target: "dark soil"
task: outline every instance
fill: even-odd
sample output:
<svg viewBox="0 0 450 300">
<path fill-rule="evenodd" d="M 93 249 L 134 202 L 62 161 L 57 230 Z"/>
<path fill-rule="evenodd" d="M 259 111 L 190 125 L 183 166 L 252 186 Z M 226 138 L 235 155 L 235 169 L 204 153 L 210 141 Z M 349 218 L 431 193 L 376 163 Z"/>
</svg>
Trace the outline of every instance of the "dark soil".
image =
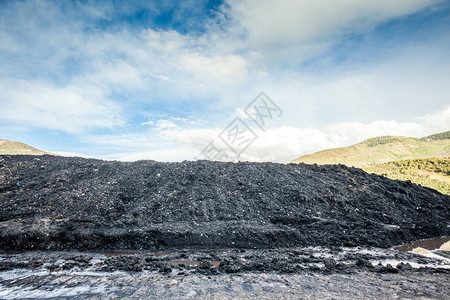
<svg viewBox="0 0 450 300">
<path fill-rule="evenodd" d="M 396 181 L 340 165 L 321 166 L 266 163 L 225 163 L 205 161 L 173 163 L 142 161 L 131 163 L 48 156 L 0 156 L 0 250 L 52 250 L 161 249 L 200 248 L 210 249 L 239 248 L 244 249 L 313 246 L 335 247 L 340 246 L 362 246 L 389 247 L 421 239 L 450 235 L 450 196 L 408 182 Z"/>
</svg>

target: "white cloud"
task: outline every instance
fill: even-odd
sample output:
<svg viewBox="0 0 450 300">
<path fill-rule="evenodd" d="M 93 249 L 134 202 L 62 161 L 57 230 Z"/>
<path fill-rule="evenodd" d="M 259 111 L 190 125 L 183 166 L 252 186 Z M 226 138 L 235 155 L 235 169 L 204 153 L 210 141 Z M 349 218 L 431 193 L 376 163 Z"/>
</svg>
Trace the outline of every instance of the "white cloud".
<svg viewBox="0 0 450 300">
<path fill-rule="evenodd" d="M 156 76 L 158 78 L 176 82 L 176 85 L 172 85 L 172 88 L 181 88 L 189 94 L 196 94 L 195 89 L 202 87 L 213 88 L 225 83 L 230 84 L 241 81 L 246 79 L 248 75 L 248 62 L 242 56 L 221 50 L 213 36 L 208 34 L 200 36 L 183 35 L 175 31 L 166 31 L 147 29 L 141 35 L 144 42 L 140 52 L 135 57 L 139 60 L 139 64 L 154 72 L 149 75 L 155 78 L 155 74 L 164 74 Z"/>
<path fill-rule="evenodd" d="M 75 157 L 92 158 L 97 158 L 94 156 L 92 156 L 79 153 L 72 152 L 58 151 L 52 151 L 51 153 L 66 157 Z M 50 152 L 49 150 L 48 152 Z"/>
<path fill-rule="evenodd" d="M 286 162 L 297 156 L 300 153 L 309 153 L 314 152 L 320 149 L 337 146 L 337 144 L 333 142 L 329 134 L 323 132 L 316 128 L 298 128 L 286 126 L 268 129 L 264 132 L 257 130 L 259 138 L 242 153 L 243 160 L 256 161 L 263 161 Z"/>
<path fill-rule="evenodd" d="M 163 80 L 168 81 L 174 82 L 173 81 L 173 80 L 165 76 L 157 74 L 150 74 L 150 76 L 154 78 Z"/>
<path fill-rule="evenodd" d="M 302 0 L 281 0 L 277 1 L 267 0 L 229 0 L 223 11 L 230 16 L 233 34 L 244 36 L 255 49 L 267 48 L 274 49 L 285 47 L 291 48 L 300 45 L 309 45 L 327 43 L 325 39 L 349 32 L 362 32 L 390 19 L 414 13 L 441 1 L 425 0 L 399 0 L 393 1 L 387 0 L 371 1 L 349 0 L 320 0 L 316 1 Z"/>
<path fill-rule="evenodd" d="M 422 124 L 410 122 L 399 123 L 399 122 L 392 120 L 390 121 L 377 121 L 367 124 L 359 122 L 344 122 L 331 125 L 326 130 L 336 143 L 341 146 L 353 144 L 364 140 L 370 138 L 378 136 L 394 135 L 395 136 L 420 137 L 433 133 L 432 129 L 428 128 Z"/>
<path fill-rule="evenodd" d="M 110 61 L 104 61 L 94 64 L 89 68 L 93 69 L 85 75 L 74 77 L 73 82 L 76 84 L 83 84 L 87 82 L 108 91 L 121 91 L 122 89 L 131 90 L 142 89 L 146 88 L 145 81 L 145 71 L 137 66 L 134 66 L 129 62 L 119 59 L 114 59 Z"/>
<path fill-rule="evenodd" d="M 126 152 L 119 152 L 111 155 L 103 156 L 101 157 L 112 160 L 129 161 L 145 160 L 166 161 L 182 161 L 180 154 L 188 160 L 192 160 L 198 152 L 190 148 L 168 148 L 166 149 L 157 149 L 146 151 L 143 148 L 141 151 L 133 152 L 134 151 Z"/>
<path fill-rule="evenodd" d="M 160 129 L 174 128 L 178 127 L 175 123 L 169 120 L 168 120 L 161 119 L 157 121 L 155 125 L 156 125 L 156 128 L 162 130 Z"/>
<path fill-rule="evenodd" d="M 221 24 L 211 21 L 204 34 L 182 34 L 172 30 L 165 31 L 149 28 L 137 33 L 124 29 L 113 32 L 89 31 L 83 30 L 83 20 L 72 16 L 66 17 L 64 12 L 44 1 L 38 5 L 22 4 L 15 10 L 16 16 L 21 23 L 19 27 L 11 16 L 2 23 L 6 26 L 12 22 L 18 27 L 15 36 L 4 30 L 0 32 L 4 47 L 31 58 L 32 64 L 28 63 L 21 66 L 33 68 L 34 62 L 39 62 L 33 73 L 47 72 L 65 78 L 64 86 L 83 86 L 88 83 L 101 89 L 104 94 L 121 93 L 136 102 L 151 103 L 155 102 L 192 100 L 197 102 L 222 101 L 221 105 L 232 107 L 256 93 L 270 82 L 270 86 L 289 81 L 294 85 L 299 85 L 291 80 L 300 74 L 274 72 L 273 68 L 279 61 L 274 61 L 271 68 L 261 61 L 281 50 L 280 60 L 305 59 L 297 45 L 303 45 L 317 54 L 317 47 L 334 42 L 335 37 L 346 31 L 356 31 L 373 26 L 389 19 L 418 11 L 436 2 L 427 0 L 366 2 L 353 0 L 339 1 L 255 1 L 251 0 L 233 1 L 222 7 L 221 13 L 226 15 L 228 23 Z M 80 5 L 88 15 L 104 18 L 113 11 L 110 5 L 97 5 L 92 7 Z M 46 22 L 28 16 L 33 10 L 43 14 L 45 10 L 51 12 Z M 82 68 L 81 72 L 66 75 L 64 68 L 67 64 Z M 3 69 L 16 68 L 22 64 L 15 62 Z M 299 89 L 292 91 L 298 95 Z"/>
<path fill-rule="evenodd" d="M 153 129 L 160 130 L 164 130 L 173 128 L 177 128 L 189 126 L 193 126 L 204 125 L 205 121 L 204 120 L 192 117 L 187 118 L 173 117 L 167 117 L 169 118 L 165 118 L 157 119 L 155 118 L 141 123 L 141 125 L 146 126 L 150 126 L 152 130 Z"/>
<path fill-rule="evenodd" d="M 154 122 L 150 120 L 144 122 L 142 122 L 141 125 L 148 126 L 153 126 L 154 124 Z"/>
<path fill-rule="evenodd" d="M 70 133 L 81 133 L 87 130 L 95 128 L 107 128 L 124 126 L 124 122 L 121 115 L 121 108 L 115 103 L 107 99 L 102 90 L 94 86 L 75 86 L 57 87 L 53 85 L 37 81 L 17 80 L 12 79 L 8 80 L 3 79 L 0 83 L 0 89 L 3 93 L 0 95 L 1 111 L 1 117 L 3 120 L 33 127 L 64 131 Z"/>
<path fill-rule="evenodd" d="M 218 136 L 222 130 L 218 128 L 210 128 L 206 129 L 190 129 L 168 130 L 163 132 L 159 135 L 162 139 L 176 142 L 182 145 L 186 145 L 193 148 L 198 149 L 200 152 L 209 142 L 213 141 L 216 143 L 221 143 L 221 142 Z"/>
<path fill-rule="evenodd" d="M 380 120 L 395 120 L 401 123 L 413 121 L 415 116 L 422 115 L 436 111 L 449 103 L 450 87 L 446 82 L 450 82 L 450 60 L 443 50 L 447 47 L 445 43 L 423 45 L 412 49 L 396 49 L 394 55 L 374 64 L 348 65 L 334 66 L 330 72 L 307 73 L 299 71 L 284 71 L 265 79 L 256 80 L 255 87 L 264 87 L 264 91 L 283 109 L 284 114 L 278 121 L 277 126 L 284 125 L 298 127 L 323 126 L 330 123 L 353 122 L 370 123 Z M 250 93 L 243 93 L 246 102 L 236 103 L 235 107 L 243 108 L 259 91 L 255 90 Z"/>
<path fill-rule="evenodd" d="M 421 137 L 440 132 L 450 130 L 450 106 L 445 108 L 432 114 L 417 117 L 415 122 L 398 122 L 393 120 L 389 121 L 382 120 L 369 123 L 353 122 L 342 122 L 328 125 L 325 129 L 310 127 L 301 128 L 289 126 L 273 127 L 263 131 L 259 129 L 253 128 L 258 137 L 241 155 L 240 160 L 257 161 L 287 162 L 302 155 L 309 154 L 325 149 L 348 146 L 373 137 L 387 135 L 415 137 Z M 116 146 L 118 150 L 116 154 L 106 156 L 111 159 L 127 160 L 148 159 L 170 161 L 205 159 L 201 152 L 211 141 L 215 147 L 227 153 L 231 158 L 235 157 L 224 142 L 218 136 L 223 130 L 219 128 L 199 129 L 192 129 L 167 127 L 159 131 L 157 135 L 145 133 L 141 134 L 101 137 L 91 137 L 94 142 L 100 145 Z M 153 150 L 142 151 L 145 149 Z"/>
<path fill-rule="evenodd" d="M 427 114 L 424 116 L 417 118 L 422 121 L 424 125 L 434 131 L 434 132 L 443 130 L 444 128 L 450 129 L 450 105 L 448 105 L 442 110 L 436 113 Z"/>
<path fill-rule="evenodd" d="M 182 57 L 180 64 L 181 65 L 195 74 L 200 74 L 204 76 L 211 76 L 222 81 L 231 81 L 229 82 L 245 80 L 248 74 L 246 68 L 248 64 L 244 58 L 236 55 L 230 55 L 206 57 L 206 56 L 193 53 L 192 54 Z"/>
<path fill-rule="evenodd" d="M 90 26 L 90 18 L 97 16 L 106 20 L 112 9 L 111 5 L 92 7 L 82 5 L 89 18 L 83 19 L 66 12 L 49 2 L 18 2 L 14 11 L 0 21 L 0 54 L 4 54 L 0 76 L 0 121 L 11 125 L 58 130 L 74 134 L 93 145 L 107 146 L 117 153 L 115 157 L 128 160 L 134 157 L 167 160 L 190 159 L 211 140 L 218 141 L 219 128 L 263 90 L 284 110 L 284 116 L 265 132 L 258 132 L 260 137 L 243 155 L 244 159 L 254 160 L 287 161 L 299 155 L 326 148 L 348 145 L 372 136 L 391 134 L 419 136 L 448 129 L 450 109 L 427 115 L 448 103 L 450 74 L 447 46 L 439 41 L 419 47 L 408 45 L 396 49 L 381 61 L 332 66 L 316 73 L 295 66 L 309 58 L 318 56 L 346 34 L 365 32 L 386 21 L 420 11 L 443 1 L 419 0 L 374 1 L 344 0 L 312 1 L 230 0 L 220 9 L 218 19 L 209 21 L 204 33 L 186 34 L 149 28 L 137 32 L 124 27 L 106 32 Z M 142 124 L 151 127 L 146 133 L 119 133 L 101 136 L 95 135 L 95 130 L 117 128 L 133 122 L 136 115 L 145 115 L 145 110 L 164 111 Z M 175 107 L 185 107 L 182 116 L 194 114 L 193 118 L 180 118 L 165 111 Z M 411 118 L 420 114 L 425 115 L 415 120 Z"/>
</svg>

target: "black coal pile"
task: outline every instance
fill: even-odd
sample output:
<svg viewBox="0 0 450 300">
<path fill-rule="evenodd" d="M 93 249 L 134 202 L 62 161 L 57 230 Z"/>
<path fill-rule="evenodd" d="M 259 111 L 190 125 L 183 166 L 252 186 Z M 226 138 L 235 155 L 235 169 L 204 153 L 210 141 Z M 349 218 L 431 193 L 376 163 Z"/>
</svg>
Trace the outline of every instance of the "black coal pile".
<svg viewBox="0 0 450 300">
<path fill-rule="evenodd" d="M 349 246 L 389 247 L 420 239 L 450 235 L 450 196 L 408 182 L 396 181 L 341 165 L 320 166 L 314 165 L 285 165 L 273 163 L 226 163 L 205 161 L 172 163 L 162 163 L 153 161 L 115 162 L 90 159 L 46 156 L 0 156 L 0 250 L 77 250 L 203 248 L 208 249 L 231 248 L 264 248 L 318 246 L 332 247 Z"/>
</svg>

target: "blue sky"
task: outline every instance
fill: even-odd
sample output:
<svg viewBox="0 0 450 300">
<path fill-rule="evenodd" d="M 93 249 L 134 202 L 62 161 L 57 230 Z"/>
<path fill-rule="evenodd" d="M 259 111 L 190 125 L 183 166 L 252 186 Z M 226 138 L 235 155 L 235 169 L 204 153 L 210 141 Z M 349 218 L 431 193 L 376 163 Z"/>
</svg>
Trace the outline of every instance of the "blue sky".
<svg viewBox="0 0 450 300">
<path fill-rule="evenodd" d="M 219 149 L 227 149 L 219 135 L 236 116 L 251 123 L 242 110 L 263 90 L 283 111 L 283 115 L 269 121 L 264 129 L 250 125 L 258 138 L 241 153 L 241 160 L 285 162 L 304 154 L 328 148 L 346 146 L 378 135 L 401 135 L 418 137 L 450 129 L 450 1 L 413 0 L 379 1 L 334 0 L 308 1 L 269 0 L 179 1 L 0 1 L 0 139 L 18 140 L 48 151 L 109 159 L 128 160 L 147 159 L 174 161 L 202 158 L 199 152 L 212 141 Z"/>
</svg>

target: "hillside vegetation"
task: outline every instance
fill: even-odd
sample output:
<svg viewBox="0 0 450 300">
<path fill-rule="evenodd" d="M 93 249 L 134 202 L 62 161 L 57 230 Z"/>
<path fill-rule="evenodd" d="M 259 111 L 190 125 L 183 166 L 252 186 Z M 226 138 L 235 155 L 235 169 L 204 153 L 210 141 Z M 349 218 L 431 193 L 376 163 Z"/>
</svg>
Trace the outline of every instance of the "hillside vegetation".
<svg viewBox="0 0 450 300">
<path fill-rule="evenodd" d="M 291 163 L 312 163 L 322 164 L 344 164 L 348 166 L 362 167 L 374 164 L 384 163 L 393 161 L 439 157 L 450 157 L 450 131 L 432 135 L 422 138 L 413 138 L 397 136 L 383 136 L 369 139 L 357 144 L 347 147 L 324 150 L 310 155 L 305 155 L 291 161 Z"/>
<path fill-rule="evenodd" d="M 435 189 L 445 194 L 450 194 L 450 131 L 448 131 L 421 138 L 413 138 L 397 136 L 384 136 L 372 138 L 348 147 L 324 150 L 310 155 L 301 156 L 290 163 L 304 163 L 324 165 L 325 164 L 341 164 L 358 167 L 368 172 L 386 176 L 388 178 L 400 180 L 410 180 L 411 182 Z"/>
<path fill-rule="evenodd" d="M 369 173 L 374 173 L 385 176 L 392 179 L 402 180 L 404 181 L 409 180 L 414 183 L 424 186 L 432 188 L 441 192 L 442 193 L 450 195 L 450 157 L 444 158 L 417 159 L 397 161 L 379 164 L 373 164 L 362 168 Z"/>
<path fill-rule="evenodd" d="M 30 146 L 20 142 L 14 141 L 4 140 L 0 139 L 0 155 L 44 155 L 46 154 L 51 155 L 55 155 L 36 148 Z"/>
</svg>

